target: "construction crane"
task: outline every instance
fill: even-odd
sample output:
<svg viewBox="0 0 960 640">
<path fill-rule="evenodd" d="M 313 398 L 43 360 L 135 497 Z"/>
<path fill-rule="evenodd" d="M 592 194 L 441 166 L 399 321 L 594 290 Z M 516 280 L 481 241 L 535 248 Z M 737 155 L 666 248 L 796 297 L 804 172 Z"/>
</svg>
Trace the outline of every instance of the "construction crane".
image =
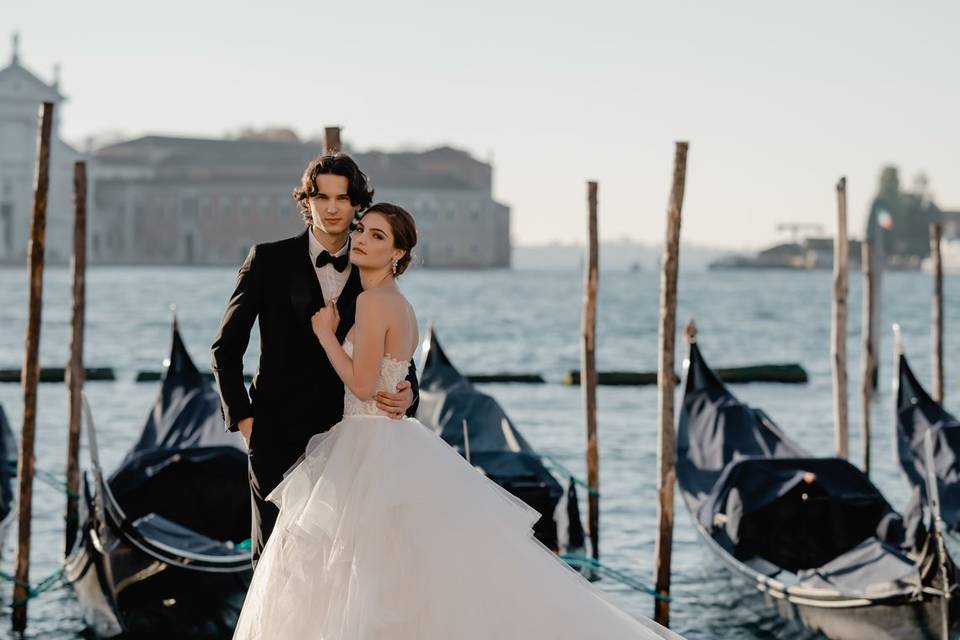
<svg viewBox="0 0 960 640">
<path fill-rule="evenodd" d="M 816 223 L 805 223 L 793 222 L 791 223 L 781 223 L 776 226 L 777 232 L 789 232 L 791 235 L 791 242 L 795 244 L 799 242 L 801 230 L 809 230 L 815 234 L 824 235 L 824 225 Z"/>
</svg>

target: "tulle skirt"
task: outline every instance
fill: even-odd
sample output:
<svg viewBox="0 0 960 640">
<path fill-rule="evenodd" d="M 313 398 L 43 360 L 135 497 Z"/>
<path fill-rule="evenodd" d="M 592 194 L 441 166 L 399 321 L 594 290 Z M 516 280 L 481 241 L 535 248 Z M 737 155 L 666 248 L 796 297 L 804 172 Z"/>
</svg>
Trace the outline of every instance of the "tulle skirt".
<svg viewBox="0 0 960 640">
<path fill-rule="evenodd" d="M 395 420 L 376 416 L 351 416 L 309 441 L 304 458 L 268 497 L 280 507 L 279 519 L 258 563 L 235 633 L 234 639 L 304 640 L 567 639 L 571 640 L 670 637 L 650 620 L 637 621 L 608 602 L 599 591 L 533 538 L 531 528 L 540 514 L 483 476 L 434 433 L 414 419 Z"/>
</svg>

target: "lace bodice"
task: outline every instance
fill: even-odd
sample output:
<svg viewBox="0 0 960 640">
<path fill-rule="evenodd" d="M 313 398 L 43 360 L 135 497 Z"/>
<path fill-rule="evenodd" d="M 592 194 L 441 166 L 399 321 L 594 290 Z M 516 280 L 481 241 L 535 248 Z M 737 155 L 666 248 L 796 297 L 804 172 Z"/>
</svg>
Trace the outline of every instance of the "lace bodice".
<svg viewBox="0 0 960 640">
<path fill-rule="evenodd" d="M 409 368 L 409 362 L 398 360 L 386 355 L 382 360 L 379 378 L 377 382 L 376 390 L 394 392 L 398 383 L 406 379 Z M 374 400 L 364 402 L 359 400 L 349 389 L 345 387 L 344 410 L 344 416 L 359 415 L 372 415 L 383 416 L 388 415 L 379 409 Z M 353 344 L 348 340 L 343 343 L 344 349 L 348 355 L 353 356 Z"/>
</svg>

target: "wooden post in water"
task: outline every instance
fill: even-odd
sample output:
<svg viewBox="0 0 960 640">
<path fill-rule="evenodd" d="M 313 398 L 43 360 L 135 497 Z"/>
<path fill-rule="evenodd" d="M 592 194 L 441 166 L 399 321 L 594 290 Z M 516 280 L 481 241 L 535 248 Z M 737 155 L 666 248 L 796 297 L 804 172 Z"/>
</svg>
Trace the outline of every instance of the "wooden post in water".
<svg viewBox="0 0 960 640">
<path fill-rule="evenodd" d="M 325 127 L 325 152 L 329 154 L 337 153 L 341 151 L 341 130 L 339 126 Z"/>
<path fill-rule="evenodd" d="M 846 179 L 842 176 L 836 186 L 838 206 L 838 223 L 834 246 L 834 261 L 833 314 L 831 331 L 832 337 L 832 362 L 833 378 L 835 439 L 837 455 L 845 459 L 849 458 L 847 393 L 846 346 L 848 275 L 848 255 L 846 196 Z"/>
<path fill-rule="evenodd" d="M 672 545 L 675 474 L 674 375 L 675 367 L 676 299 L 679 256 L 679 244 L 688 142 L 676 142 L 672 188 L 668 205 L 666 234 L 662 265 L 660 296 L 658 373 L 658 416 L 657 477 L 658 499 L 657 512 L 658 526 L 655 545 L 655 570 L 656 594 L 654 620 L 664 626 L 669 626 L 669 605 Z"/>
<path fill-rule="evenodd" d="M 932 361 L 933 375 L 932 396 L 935 401 L 941 404 L 944 400 L 943 341 L 943 329 L 944 325 L 943 312 L 943 272 L 941 250 L 942 225 L 933 223 L 930 227 L 930 244 L 933 276 L 934 280 L 932 310 Z"/>
<path fill-rule="evenodd" d="M 16 562 L 12 617 L 13 631 L 20 632 L 25 631 L 27 620 L 27 604 L 29 596 L 29 561 L 31 536 L 32 490 L 34 471 L 34 446 L 36 421 L 37 389 L 39 378 L 39 347 L 41 320 L 43 275 L 45 252 L 45 238 L 50 150 L 54 105 L 46 101 L 41 106 L 33 209 L 28 250 L 29 286 L 29 304 L 24 363 L 21 380 L 24 402 L 21 442 L 18 464 L 18 549 Z"/>
<path fill-rule="evenodd" d="M 596 316 L 598 281 L 598 262 L 597 201 L 598 183 L 590 180 L 587 184 L 588 198 L 588 227 L 587 250 L 584 286 L 584 302 L 582 318 L 581 367 L 583 374 L 581 385 L 585 413 L 587 478 L 588 490 L 588 524 L 593 560 L 599 560 L 599 460 L 596 413 L 596 397 L 597 375 L 595 355 Z"/>
<path fill-rule="evenodd" d="M 70 346 L 70 358 L 67 368 L 66 380 L 69 391 L 69 425 L 67 449 L 66 477 L 67 497 L 65 516 L 65 535 L 64 558 L 71 552 L 76 536 L 78 527 L 79 464 L 80 435 L 82 414 L 82 391 L 85 380 L 83 356 L 85 309 L 86 227 L 86 204 L 87 192 L 86 167 L 84 162 L 76 162 L 74 166 L 74 238 L 73 255 L 71 263 L 73 276 L 72 331 Z"/>
<path fill-rule="evenodd" d="M 874 389 L 877 372 L 877 355 L 874 350 L 875 340 L 874 332 L 876 325 L 875 319 L 876 309 L 876 280 L 873 264 L 872 248 L 869 239 L 864 239 L 861 246 L 861 259 L 863 282 L 862 344 L 861 375 L 862 379 L 861 392 L 862 409 L 861 416 L 861 442 L 862 468 L 865 474 L 869 475 L 871 450 L 870 445 L 870 404 Z"/>
</svg>

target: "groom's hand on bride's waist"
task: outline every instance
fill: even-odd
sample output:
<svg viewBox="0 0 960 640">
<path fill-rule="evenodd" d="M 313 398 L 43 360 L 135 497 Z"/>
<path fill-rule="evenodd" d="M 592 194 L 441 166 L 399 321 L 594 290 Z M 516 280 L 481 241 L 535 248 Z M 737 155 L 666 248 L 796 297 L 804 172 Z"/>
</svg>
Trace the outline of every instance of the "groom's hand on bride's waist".
<svg viewBox="0 0 960 640">
<path fill-rule="evenodd" d="M 398 419 L 402 418 L 413 403 L 414 398 L 410 383 L 409 381 L 405 380 L 397 384 L 397 393 L 378 392 L 376 396 L 376 402 L 379 409 L 387 413 L 391 418 Z"/>
</svg>

